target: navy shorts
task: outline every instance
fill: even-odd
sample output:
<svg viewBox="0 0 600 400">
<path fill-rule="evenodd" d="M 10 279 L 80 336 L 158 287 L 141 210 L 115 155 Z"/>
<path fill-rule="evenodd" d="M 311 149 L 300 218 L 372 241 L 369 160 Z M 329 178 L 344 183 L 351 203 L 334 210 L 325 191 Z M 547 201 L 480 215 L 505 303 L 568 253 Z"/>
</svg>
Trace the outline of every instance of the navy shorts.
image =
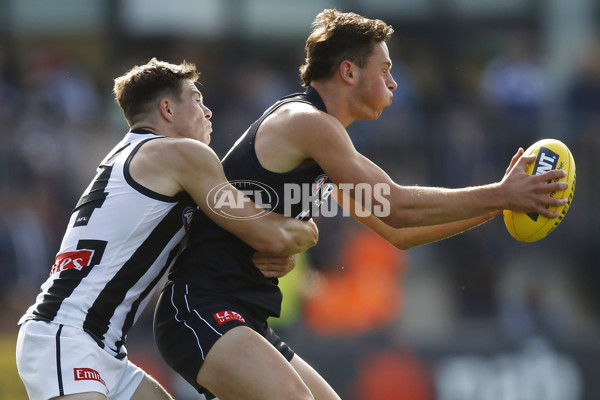
<svg viewBox="0 0 600 400">
<path fill-rule="evenodd" d="M 263 336 L 289 361 L 293 358 L 294 352 L 286 343 L 281 340 L 264 319 L 255 318 L 251 312 L 246 308 L 226 300 L 224 296 L 217 298 L 201 298 L 196 294 L 189 293 L 188 285 L 168 283 L 164 288 L 159 298 L 154 317 L 154 336 L 159 350 L 162 356 L 168 364 L 172 368 L 201 393 L 208 391 L 196 383 L 196 377 L 206 356 L 216 341 L 228 331 L 238 326 L 248 326 Z"/>
</svg>

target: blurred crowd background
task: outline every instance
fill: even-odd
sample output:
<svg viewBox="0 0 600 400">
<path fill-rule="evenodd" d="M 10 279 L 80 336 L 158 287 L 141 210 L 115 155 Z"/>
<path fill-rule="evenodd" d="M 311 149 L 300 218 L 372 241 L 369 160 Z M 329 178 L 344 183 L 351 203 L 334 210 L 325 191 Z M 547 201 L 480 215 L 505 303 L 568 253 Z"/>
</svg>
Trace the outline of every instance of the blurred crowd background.
<svg viewBox="0 0 600 400">
<path fill-rule="evenodd" d="M 577 188 L 568 216 L 550 236 L 536 243 L 521 243 L 510 237 L 500 216 L 480 227 L 444 241 L 404 251 L 393 248 L 349 218 L 318 218 L 320 243 L 301 257 L 296 270 L 282 281 L 285 298 L 283 318 L 272 321 L 282 338 L 324 375 L 344 399 L 476 400 L 583 400 L 600 398 L 597 372 L 600 368 L 600 223 L 598 178 L 600 173 L 600 6 L 596 0 L 290 0 L 53 0 L 0 0 L 0 377 L 0 399 L 26 399 L 15 369 L 14 350 L 18 318 L 33 301 L 50 269 L 70 213 L 102 157 L 128 129 L 111 94 L 113 78 L 153 57 L 176 63 L 186 60 L 198 64 L 205 103 L 213 112 L 212 146 L 221 157 L 264 108 L 281 96 L 301 89 L 298 68 L 304 58 L 304 42 L 316 13 L 329 7 L 387 21 L 396 31 L 389 45 L 397 88 L 393 103 L 378 121 L 354 123 L 348 128 L 358 150 L 383 167 L 399 184 L 456 187 L 484 184 L 500 180 L 514 152 L 542 138 L 557 138 L 569 145 L 577 164 Z M 128 336 L 129 357 L 155 375 L 179 399 L 199 398 L 157 356 L 151 332 L 152 306 Z"/>
</svg>

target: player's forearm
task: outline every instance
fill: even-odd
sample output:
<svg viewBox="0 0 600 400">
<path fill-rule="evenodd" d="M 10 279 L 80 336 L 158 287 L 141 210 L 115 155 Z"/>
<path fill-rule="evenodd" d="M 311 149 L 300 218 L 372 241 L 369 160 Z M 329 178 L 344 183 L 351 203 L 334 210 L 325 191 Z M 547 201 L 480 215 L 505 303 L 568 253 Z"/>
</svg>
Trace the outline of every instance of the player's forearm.
<svg viewBox="0 0 600 400">
<path fill-rule="evenodd" d="M 442 240 L 478 226 L 498 215 L 502 211 L 498 210 L 482 215 L 459 221 L 436 225 L 404 228 L 394 228 L 388 225 L 374 215 L 360 216 L 354 211 L 354 206 L 348 210 L 354 218 L 396 247 L 402 250 L 407 250 L 414 247 Z"/>
<path fill-rule="evenodd" d="M 495 211 L 485 215 L 439 225 L 397 229 L 389 228 L 394 231 L 389 233 L 385 239 L 398 248 L 404 250 L 442 240 L 456 235 L 478 226 L 488 221 L 498 215 L 501 211 Z"/>
<path fill-rule="evenodd" d="M 425 187 L 397 187 L 390 197 L 390 210 L 389 214 L 380 218 L 384 222 L 394 228 L 403 228 L 439 225 L 457 221 L 462 221 L 500 210 L 504 208 L 503 197 L 498 183 L 490 185 L 458 189 L 452 189 Z"/>
</svg>

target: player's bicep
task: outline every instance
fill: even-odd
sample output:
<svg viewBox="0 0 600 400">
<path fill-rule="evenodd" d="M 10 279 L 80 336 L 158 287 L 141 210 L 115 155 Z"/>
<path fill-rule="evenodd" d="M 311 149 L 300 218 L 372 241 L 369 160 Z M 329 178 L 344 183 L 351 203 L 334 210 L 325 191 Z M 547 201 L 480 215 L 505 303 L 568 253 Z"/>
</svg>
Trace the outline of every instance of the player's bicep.
<svg viewBox="0 0 600 400">
<path fill-rule="evenodd" d="M 297 144 L 301 148 L 307 158 L 313 159 L 324 171 L 332 182 L 339 183 L 356 184 L 360 183 L 373 184 L 381 183 L 394 184 L 389 176 L 379 167 L 357 151 L 343 126 L 337 122 L 321 118 L 312 126 L 307 124 L 304 128 L 304 132 Z"/>
<path fill-rule="evenodd" d="M 398 187 L 383 170 L 355 150 L 345 152 L 332 151 L 329 157 L 324 154 L 322 162 L 315 160 L 329 177 L 330 181 L 336 184 L 339 190 L 343 191 L 347 198 L 346 203 L 353 204 L 356 202 L 363 211 L 358 214 L 363 215 L 380 211 L 390 213 L 390 194 Z M 347 207 L 345 203 L 341 207 Z M 352 210 L 356 208 L 351 205 Z"/>
<path fill-rule="evenodd" d="M 232 225 L 230 220 L 243 220 L 256 216 L 259 207 L 246 196 L 229 183 L 218 158 L 214 152 L 207 147 L 200 146 L 194 151 L 185 151 L 181 158 L 182 162 L 178 169 L 177 176 L 183 190 L 189 194 L 204 213 L 224 227 L 228 227 Z"/>
</svg>

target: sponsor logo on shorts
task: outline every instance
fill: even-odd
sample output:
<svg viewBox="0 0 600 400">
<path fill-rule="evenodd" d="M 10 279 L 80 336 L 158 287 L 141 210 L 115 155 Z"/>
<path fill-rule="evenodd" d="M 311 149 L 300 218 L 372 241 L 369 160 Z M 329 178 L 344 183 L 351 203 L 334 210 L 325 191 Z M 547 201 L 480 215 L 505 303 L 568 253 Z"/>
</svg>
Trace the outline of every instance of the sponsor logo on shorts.
<svg viewBox="0 0 600 400">
<path fill-rule="evenodd" d="M 49 275 L 53 275 L 55 273 L 74 268 L 80 270 L 84 267 L 88 266 L 90 262 L 93 252 L 92 250 L 78 250 L 78 251 L 62 253 L 56 256 L 54 264 Z"/>
<path fill-rule="evenodd" d="M 96 370 L 89 368 L 74 368 L 74 377 L 75 381 L 86 380 L 92 380 L 97 381 L 101 383 L 106 387 L 106 385 L 104 381 Z"/>
<path fill-rule="evenodd" d="M 227 322 L 237 320 L 237 321 L 246 322 L 244 318 L 238 313 L 234 311 L 220 311 L 222 312 L 218 312 L 213 315 L 217 322 L 221 325 Z"/>
</svg>

